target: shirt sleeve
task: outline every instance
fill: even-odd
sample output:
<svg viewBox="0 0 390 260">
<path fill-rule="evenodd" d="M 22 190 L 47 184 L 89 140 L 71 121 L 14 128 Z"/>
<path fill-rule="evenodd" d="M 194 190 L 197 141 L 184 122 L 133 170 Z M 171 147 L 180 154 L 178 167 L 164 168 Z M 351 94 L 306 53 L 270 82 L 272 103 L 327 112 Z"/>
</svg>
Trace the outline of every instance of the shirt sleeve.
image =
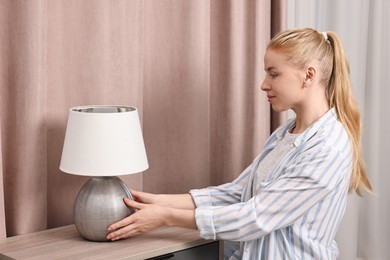
<svg viewBox="0 0 390 260">
<path fill-rule="evenodd" d="M 351 161 L 348 156 L 344 155 L 328 146 L 320 146 L 307 152 L 302 153 L 289 163 L 278 177 L 261 183 L 260 192 L 247 201 L 228 205 L 201 204 L 196 208 L 195 215 L 197 224 L 201 237 L 208 239 L 219 239 L 235 241 L 246 241 L 256 239 L 265 235 L 273 231 L 290 225 L 316 204 L 325 204 L 320 202 L 331 193 L 336 185 L 343 179 L 347 183 L 351 165 Z"/>
</svg>

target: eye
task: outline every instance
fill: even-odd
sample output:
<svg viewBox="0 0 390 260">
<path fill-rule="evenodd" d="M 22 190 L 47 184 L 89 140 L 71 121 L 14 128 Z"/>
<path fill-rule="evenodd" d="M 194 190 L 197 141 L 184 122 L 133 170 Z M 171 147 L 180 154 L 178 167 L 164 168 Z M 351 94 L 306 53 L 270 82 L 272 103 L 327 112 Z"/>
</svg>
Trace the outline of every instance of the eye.
<svg viewBox="0 0 390 260">
<path fill-rule="evenodd" d="M 269 75 L 271 78 L 274 78 L 278 75 L 276 73 L 272 72 L 270 72 Z"/>
</svg>

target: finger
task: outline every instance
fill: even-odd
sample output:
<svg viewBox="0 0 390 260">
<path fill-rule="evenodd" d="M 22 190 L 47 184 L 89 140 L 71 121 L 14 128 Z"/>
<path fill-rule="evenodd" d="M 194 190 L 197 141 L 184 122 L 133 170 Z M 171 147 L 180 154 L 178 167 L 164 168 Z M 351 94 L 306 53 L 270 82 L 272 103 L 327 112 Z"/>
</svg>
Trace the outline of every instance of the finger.
<svg viewBox="0 0 390 260">
<path fill-rule="evenodd" d="M 134 224 L 130 225 L 129 225 L 117 230 L 112 232 L 107 235 L 107 239 L 111 240 L 113 241 L 130 237 L 134 236 L 141 233 L 140 230 L 138 230 Z"/>
<path fill-rule="evenodd" d="M 132 191 L 130 191 L 135 201 L 140 202 L 145 202 L 144 193 L 145 195 L 145 193 L 138 191 L 130 190 Z"/>
<path fill-rule="evenodd" d="M 122 228 L 131 224 L 132 222 L 133 224 L 132 215 L 129 216 L 113 224 L 108 227 L 108 231 L 112 231 L 116 230 L 120 228 Z"/>
<path fill-rule="evenodd" d="M 130 190 L 131 195 L 135 198 L 139 198 L 141 194 L 140 193 L 139 191 L 134 190 Z"/>
<path fill-rule="evenodd" d="M 124 198 L 123 200 L 126 205 L 135 209 L 139 209 L 138 210 L 144 207 L 144 204 L 137 202 L 128 198 Z"/>
<path fill-rule="evenodd" d="M 113 241 L 117 240 L 134 236 L 142 233 L 143 231 L 142 227 L 141 227 L 135 223 L 133 223 L 131 224 L 126 226 L 112 232 L 107 235 L 107 239 L 109 239 Z"/>
<path fill-rule="evenodd" d="M 114 233 L 110 233 L 107 237 L 108 240 L 114 241 L 127 238 L 134 236 L 135 236 L 141 233 L 142 232 L 140 232 L 133 230 L 134 231 L 129 231 L 124 233 L 118 234 Z"/>
</svg>

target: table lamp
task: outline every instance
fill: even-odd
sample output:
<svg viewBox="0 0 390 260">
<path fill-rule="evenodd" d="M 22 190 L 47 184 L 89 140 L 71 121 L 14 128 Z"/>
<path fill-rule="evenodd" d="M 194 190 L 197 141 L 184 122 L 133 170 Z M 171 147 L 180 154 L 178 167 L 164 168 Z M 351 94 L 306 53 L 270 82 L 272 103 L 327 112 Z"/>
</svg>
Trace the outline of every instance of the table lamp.
<svg viewBox="0 0 390 260">
<path fill-rule="evenodd" d="M 80 190 L 75 201 L 73 212 L 74 220 L 77 230 L 85 239 L 93 241 L 109 241 L 105 238 L 108 234 L 107 229 L 109 225 L 133 213 L 133 209 L 127 207 L 123 201 L 124 196 L 133 199 L 125 183 L 117 176 L 141 172 L 149 168 L 137 109 L 133 107 L 119 106 L 81 106 L 70 108 L 60 166 L 60 170 L 67 173 L 91 177 Z"/>
</svg>

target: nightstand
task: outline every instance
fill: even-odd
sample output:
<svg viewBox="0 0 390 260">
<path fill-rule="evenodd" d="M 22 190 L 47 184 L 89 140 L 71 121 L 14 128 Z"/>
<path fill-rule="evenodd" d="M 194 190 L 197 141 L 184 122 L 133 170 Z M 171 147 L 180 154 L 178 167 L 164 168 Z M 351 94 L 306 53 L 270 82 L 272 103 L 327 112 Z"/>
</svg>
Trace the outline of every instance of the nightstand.
<svg viewBox="0 0 390 260">
<path fill-rule="evenodd" d="M 70 259 L 74 260 L 85 259 L 129 259 L 133 260 L 144 259 L 195 260 L 201 259 L 206 260 L 223 259 L 223 251 L 222 242 L 216 241 L 204 240 L 199 238 L 198 231 L 184 228 L 168 227 L 161 228 L 128 239 L 111 242 L 93 242 L 83 239 L 78 233 L 74 225 L 50 229 L 39 232 L 16 236 L 5 239 L 0 242 L 0 259 L 46 259 L 50 260 L 59 259 Z"/>
</svg>

